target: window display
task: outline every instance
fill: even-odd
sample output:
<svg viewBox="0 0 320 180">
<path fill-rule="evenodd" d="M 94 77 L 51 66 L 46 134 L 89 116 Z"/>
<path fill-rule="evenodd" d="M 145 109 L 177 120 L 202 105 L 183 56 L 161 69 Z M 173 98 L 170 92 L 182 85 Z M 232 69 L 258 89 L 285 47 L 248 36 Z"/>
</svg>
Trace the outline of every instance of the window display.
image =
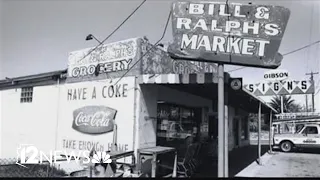
<svg viewBox="0 0 320 180">
<path fill-rule="evenodd" d="M 158 113 L 157 120 L 157 144 L 167 146 L 178 146 L 184 144 L 188 136 L 193 138 L 198 136 L 198 130 L 200 129 L 201 115 L 201 108 L 194 108 L 186 107 L 178 105 L 165 103 L 158 103 L 158 107 L 157 109 Z"/>
</svg>

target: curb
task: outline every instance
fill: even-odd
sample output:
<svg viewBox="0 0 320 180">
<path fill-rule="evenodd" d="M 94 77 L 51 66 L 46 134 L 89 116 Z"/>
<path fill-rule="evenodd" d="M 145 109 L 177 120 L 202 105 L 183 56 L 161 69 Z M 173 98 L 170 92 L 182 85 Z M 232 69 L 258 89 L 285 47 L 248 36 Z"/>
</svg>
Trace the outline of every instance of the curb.
<svg viewBox="0 0 320 180">
<path fill-rule="evenodd" d="M 266 163 L 272 158 L 274 154 L 270 154 L 267 152 L 262 156 L 261 157 L 261 161 L 262 165 L 258 165 L 256 161 L 253 162 L 248 166 L 240 172 L 239 173 L 234 176 L 236 177 L 257 177 L 255 176 L 257 173 L 262 168 L 263 168 Z"/>
</svg>

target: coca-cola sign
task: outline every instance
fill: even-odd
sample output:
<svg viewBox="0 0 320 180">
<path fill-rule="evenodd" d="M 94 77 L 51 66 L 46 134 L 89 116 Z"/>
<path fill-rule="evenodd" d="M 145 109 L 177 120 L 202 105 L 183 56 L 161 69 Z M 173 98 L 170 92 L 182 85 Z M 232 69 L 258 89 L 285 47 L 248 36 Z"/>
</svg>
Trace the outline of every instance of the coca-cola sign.
<svg viewBox="0 0 320 180">
<path fill-rule="evenodd" d="M 113 131 L 114 124 L 114 120 L 117 112 L 117 110 L 104 106 L 87 106 L 74 110 L 73 115 L 73 123 L 72 128 L 82 133 L 89 134 L 101 134 Z"/>
</svg>

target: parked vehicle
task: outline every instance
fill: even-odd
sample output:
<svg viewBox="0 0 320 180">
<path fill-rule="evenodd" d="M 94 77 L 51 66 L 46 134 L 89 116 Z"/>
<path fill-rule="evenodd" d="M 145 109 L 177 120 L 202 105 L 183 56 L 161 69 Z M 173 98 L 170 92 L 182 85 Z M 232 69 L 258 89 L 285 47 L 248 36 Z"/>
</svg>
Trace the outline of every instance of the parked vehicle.
<svg viewBox="0 0 320 180">
<path fill-rule="evenodd" d="M 285 152 L 289 152 L 293 150 L 295 148 L 319 148 L 320 150 L 320 124 L 316 123 L 312 124 L 304 124 L 304 127 L 300 129 L 301 130 L 294 133 L 289 134 L 275 134 L 273 139 L 273 143 L 274 147 L 280 147 L 281 151 Z"/>
</svg>

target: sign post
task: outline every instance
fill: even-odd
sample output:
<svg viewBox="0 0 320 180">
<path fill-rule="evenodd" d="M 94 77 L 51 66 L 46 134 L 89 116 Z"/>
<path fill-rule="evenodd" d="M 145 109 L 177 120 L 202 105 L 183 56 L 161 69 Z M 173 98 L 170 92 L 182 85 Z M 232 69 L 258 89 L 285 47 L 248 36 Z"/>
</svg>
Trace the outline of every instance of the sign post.
<svg viewBox="0 0 320 180">
<path fill-rule="evenodd" d="M 284 111 L 283 108 L 284 108 L 283 95 L 280 96 L 281 104 L 281 113 L 285 112 Z"/>
<path fill-rule="evenodd" d="M 270 110 L 270 117 L 269 124 L 270 122 L 269 127 L 270 127 L 269 136 L 269 152 L 272 153 L 272 139 L 273 135 L 274 131 L 273 133 L 272 119 L 272 110 Z"/>
<path fill-rule="evenodd" d="M 225 177 L 224 172 L 225 174 L 225 161 L 224 163 L 225 155 L 226 155 L 225 152 L 224 148 L 225 146 L 225 137 L 224 139 L 225 134 L 224 129 L 225 131 L 224 124 L 224 114 L 225 116 L 224 109 L 224 66 L 223 64 L 219 64 L 218 67 L 218 177 Z"/>
<path fill-rule="evenodd" d="M 261 165 L 261 102 L 259 102 L 258 117 L 259 115 L 258 120 L 258 164 Z"/>
<path fill-rule="evenodd" d="M 224 64 L 228 64 L 255 67 L 274 69 L 280 66 L 283 56 L 278 52 L 290 15 L 290 10 L 286 8 L 278 6 L 262 5 L 246 5 L 218 2 L 175 1 L 172 5 L 172 13 L 173 43 L 170 43 L 167 50 L 172 59 L 181 59 L 193 61 L 211 62 L 218 63 L 218 127 L 218 177 L 228 177 L 228 120 L 224 117 L 225 113 L 224 104 Z"/>
</svg>

